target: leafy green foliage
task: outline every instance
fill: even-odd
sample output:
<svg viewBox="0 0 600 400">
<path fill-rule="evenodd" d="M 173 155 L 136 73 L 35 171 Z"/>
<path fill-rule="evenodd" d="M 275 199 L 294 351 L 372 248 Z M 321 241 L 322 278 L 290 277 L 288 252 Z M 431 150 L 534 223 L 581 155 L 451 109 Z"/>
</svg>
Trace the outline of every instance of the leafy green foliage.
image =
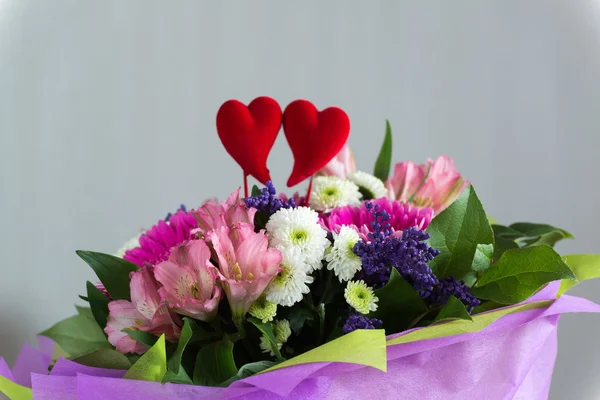
<svg viewBox="0 0 600 400">
<path fill-rule="evenodd" d="M 156 335 L 151 334 L 151 333 L 138 330 L 132 330 L 126 329 L 122 331 L 130 336 L 130 337 L 147 346 L 150 348 L 155 344 L 158 339 Z"/>
<path fill-rule="evenodd" d="M 448 301 L 440 311 L 436 317 L 433 322 L 437 322 L 457 319 L 470 320 L 472 321 L 472 318 L 469 314 L 466 308 L 462 302 L 454 296 L 450 296 Z"/>
<path fill-rule="evenodd" d="M 257 185 L 253 185 L 251 191 L 251 195 L 252 197 L 260 195 L 260 190 Z"/>
<path fill-rule="evenodd" d="M 163 383 L 169 382 L 191 384 L 194 383 L 182 365 L 182 359 L 185 349 L 192 339 L 195 330 L 197 326 L 193 320 L 186 317 L 184 320 L 184 324 L 175 350 L 168 360 L 167 365 L 167 372 L 163 379 Z"/>
<path fill-rule="evenodd" d="M 383 326 L 387 334 L 397 333 L 408 328 L 413 320 L 417 317 L 427 312 L 427 307 L 425 303 L 411 285 L 405 280 L 401 276 L 395 268 L 392 268 L 390 279 L 385 286 L 379 289 L 375 290 L 375 294 L 378 298 L 378 306 L 377 310 L 368 316 L 372 318 L 374 317 L 383 321 Z"/>
<path fill-rule="evenodd" d="M 479 298 L 493 301 L 503 304 L 514 304 L 525 300 L 529 297 L 543 285 L 554 280 L 567 279 L 576 279 L 574 274 L 555 251 L 547 245 L 541 245 L 533 247 L 507 250 L 493 267 L 487 270 L 480 279 L 476 288 L 471 288 L 471 293 Z"/>
<path fill-rule="evenodd" d="M 545 224 L 527 223 L 514 223 L 508 227 L 523 234 L 520 238 L 523 242 L 523 246 L 528 246 L 541 245 L 545 244 L 550 246 L 554 246 L 559 241 L 566 238 L 575 238 L 572 234 L 562 229 Z"/>
<path fill-rule="evenodd" d="M 386 131 L 383 143 L 379 154 L 376 161 L 374 169 L 374 176 L 385 182 L 389 175 L 391 167 L 392 149 L 392 136 L 390 123 L 386 119 Z"/>
<path fill-rule="evenodd" d="M 440 251 L 439 255 L 432 260 L 429 264 L 434 273 L 441 279 L 450 276 L 463 280 L 469 285 L 473 284 L 479 274 L 489 268 L 492 255 L 494 240 L 494 235 L 484 210 L 472 186 L 468 186 L 456 201 L 433 219 L 427 230 L 431 237 L 429 241 L 430 246 Z"/>
<path fill-rule="evenodd" d="M 197 355 L 193 376 L 193 380 L 194 384 L 208 386 L 216 386 L 226 381 L 235 376 L 238 372 L 233 356 L 233 343 L 226 334 L 222 340 L 203 346 L 200 350 Z"/>
<path fill-rule="evenodd" d="M 128 369 L 131 367 L 131 363 L 127 357 L 114 349 L 103 348 L 90 353 L 73 359 L 74 362 L 84 365 L 93 367 L 111 369 Z"/>
<path fill-rule="evenodd" d="M 270 361 L 259 361 L 257 362 L 249 363 L 242 366 L 239 370 L 237 374 L 229 379 L 221 383 L 219 386 L 228 387 L 232 383 L 238 380 L 240 380 L 256 374 L 265 370 L 277 364 L 276 362 Z"/>
<path fill-rule="evenodd" d="M 90 309 L 88 308 L 78 307 L 78 314 L 59 322 L 48 329 L 39 334 L 45 336 L 53 340 L 66 352 L 72 357 L 79 357 L 103 348 L 112 348 L 101 328 L 98 325 Z"/>
<path fill-rule="evenodd" d="M 116 300 L 121 299 L 130 300 L 130 294 L 129 285 L 130 279 L 128 274 L 139 269 L 136 265 L 121 258 L 106 254 L 88 251 L 82 251 L 80 250 L 75 253 L 80 257 L 92 268 L 112 298 Z"/>
<path fill-rule="evenodd" d="M 108 304 L 110 301 L 94 284 L 88 281 L 86 284 L 87 293 L 87 297 L 86 301 L 88 301 L 92 313 L 96 321 L 101 328 L 103 328 L 106 326 L 107 320 L 109 313 Z"/>
<path fill-rule="evenodd" d="M 272 349 L 276 356 L 279 361 L 284 360 L 278 348 L 276 339 L 273 332 L 271 323 L 264 323 L 258 319 L 254 317 L 250 317 L 246 320 L 253 325 L 262 333 L 267 336 L 267 337 L 271 343 Z"/>
<path fill-rule="evenodd" d="M 527 223 L 513 223 L 509 226 L 497 225 L 499 224 L 492 225 L 497 243 L 500 242 L 501 246 L 497 247 L 494 258 L 497 259 L 501 256 L 502 250 L 506 250 L 510 248 L 535 246 L 539 245 L 546 244 L 552 247 L 560 240 L 567 238 L 574 238 L 572 234 L 564 230 L 547 224 Z"/>
<path fill-rule="evenodd" d="M 290 312 L 287 317 L 290 323 L 290 327 L 294 333 L 294 334 L 299 335 L 303 327 L 306 322 L 314 320 L 315 315 L 312 311 L 307 308 L 296 305 Z"/>
</svg>

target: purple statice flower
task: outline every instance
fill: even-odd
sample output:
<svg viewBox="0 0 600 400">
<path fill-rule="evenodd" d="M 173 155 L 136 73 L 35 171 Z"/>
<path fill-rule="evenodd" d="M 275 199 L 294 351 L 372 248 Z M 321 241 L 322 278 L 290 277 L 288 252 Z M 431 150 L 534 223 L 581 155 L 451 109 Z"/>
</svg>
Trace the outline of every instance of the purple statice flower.
<svg viewBox="0 0 600 400">
<path fill-rule="evenodd" d="M 382 325 L 382 321 L 378 319 L 374 318 L 369 318 L 364 315 L 356 313 L 352 313 L 347 319 L 342 327 L 342 331 L 346 334 L 358 329 L 379 329 Z"/>
<path fill-rule="evenodd" d="M 431 301 L 434 303 L 445 304 L 450 296 L 452 295 L 459 299 L 465 306 L 470 314 L 473 308 L 480 305 L 481 301 L 468 292 L 469 288 L 462 280 L 459 281 L 452 277 L 448 277 L 439 281 L 431 296 Z"/>
<path fill-rule="evenodd" d="M 362 260 L 361 278 L 373 287 L 381 287 L 389 280 L 390 272 L 392 267 L 396 268 L 402 277 L 408 281 L 419 293 L 422 298 L 428 298 L 438 283 L 437 279 L 427 264 L 432 259 L 439 253 L 425 242 L 429 237 L 427 233 L 414 228 L 405 229 L 400 237 L 393 234 L 387 221 L 391 218 L 388 213 L 377 205 L 367 202 L 366 207 L 373 216 L 372 226 L 373 232 L 368 234 L 368 241 L 358 241 L 353 250 Z"/>
<path fill-rule="evenodd" d="M 295 208 L 296 205 L 292 197 L 286 201 L 277 197 L 277 193 L 275 188 L 271 181 L 266 181 L 266 187 L 261 189 L 258 195 L 245 198 L 244 201 L 247 208 L 255 208 L 259 212 L 263 212 L 269 215 L 273 214 L 282 208 Z"/>
<path fill-rule="evenodd" d="M 181 204 L 179 208 L 176 211 L 176 212 L 179 211 L 187 212 L 186 206 L 183 204 Z M 169 212 L 164 219 L 165 222 L 169 222 L 169 221 L 173 215 L 171 212 Z"/>
</svg>

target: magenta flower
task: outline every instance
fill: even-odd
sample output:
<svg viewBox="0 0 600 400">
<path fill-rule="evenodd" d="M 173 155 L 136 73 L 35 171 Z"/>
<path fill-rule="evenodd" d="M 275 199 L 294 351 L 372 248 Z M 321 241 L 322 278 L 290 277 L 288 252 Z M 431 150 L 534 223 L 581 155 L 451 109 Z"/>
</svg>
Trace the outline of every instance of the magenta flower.
<svg viewBox="0 0 600 400">
<path fill-rule="evenodd" d="M 165 303 L 161 299 L 158 293 L 159 285 L 148 269 L 144 268 L 132 273 L 130 285 L 131 301 L 123 300 L 112 301 L 108 304 L 109 314 L 106 326 L 104 330 L 108 336 L 108 341 L 122 353 L 136 353 L 140 354 L 146 351 L 147 347 L 129 336 L 124 330 L 140 330 L 159 335 L 165 334 L 166 340 L 175 341 L 179 338 L 181 321 L 177 315 L 169 311 Z"/>
<path fill-rule="evenodd" d="M 452 159 L 446 156 L 441 156 L 435 161 L 428 159 L 425 164 L 417 165 L 410 161 L 397 163 L 394 168 L 394 174 L 386 183 L 390 198 L 404 202 L 409 202 L 421 207 L 431 207 L 437 215 L 450 205 L 470 183 L 464 180 L 458 172 Z"/>
<path fill-rule="evenodd" d="M 169 306 L 180 314 L 204 321 L 209 321 L 215 317 L 222 292 L 216 283 L 217 275 L 215 268 L 210 262 L 211 251 L 203 240 L 193 240 L 173 249 L 168 260 L 160 263 L 154 268 L 154 274 L 157 280 L 163 285 L 158 291 L 161 297 L 168 302 Z"/>
<path fill-rule="evenodd" d="M 154 265 L 169 258 L 170 249 L 192 238 L 192 230 L 198 226 L 198 224 L 192 213 L 181 210 L 170 217 L 168 222 L 161 220 L 154 226 L 148 230 L 139 238 L 140 246 L 125 252 L 124 259 L 132 262 L 141 267 L 146 263 Z"/>
<path fill-rule="evenodd" d="M 244 202 L 240 198 L 240 187 L 237 190 L 230 194 L 227 200 L 223 202 L 219 202 L 214 199 L 209 200 L 199 209 L 192 212 L 198 223 L 198 229 L 194 231 L 204 235 L 211 230 L 225 226 L 231 227 L 238 222 L 242 222 L 253 225 L 256 211 L 254 208 L 247 208 Z"/>
<path fill-rule="evenodd" d="M 336 176 L 345 179 L 352 173 L 356 172 L 356 169 L 354 156 L 347 142 L 337 155 L 324 167 L 321 170 L 317 171 L 317 175 Z"/>
<path fill-rule="evenodd" d="M 239 321 L 246 313 L 252 304 L 263 292 L 272 279 L 279 273 L 282 256 L 280 251 L 274 248 L 268 248 L 268 239 L 263 230 L 255 234 L 253 226 L 247 223 L 238 222 L 231 228 L 224 226 L 211 231 L 207 235 L 207 241 L 211 241 L 218 263 L 220 277 L 233 314 L 234 321 Z"/>
<path fill-rule="evenodd" d="M 431 221 L 433 214 L 432 208 L 423 208 L 385 198 L 381 198 L 374 200 L 367 201 L 386 211 L 390 216 L 389 224 L 395 235 L 400 236 L 405 229 L 414 227 L 420 230 L 425 230 Z M 330 231 L 339 233 L 341 227 L 345 225 L 353 228 L 360 234 L 362 239 L 366 241 L 368 240 L 367 234 L 373 231 L 371 224 L 374 218 L 363 202 L 360 206 L 355 207 L 351 206 L 342 207 L 334 209 L 330 214 L 321 216 L 321 224 Z"/>
</svg>

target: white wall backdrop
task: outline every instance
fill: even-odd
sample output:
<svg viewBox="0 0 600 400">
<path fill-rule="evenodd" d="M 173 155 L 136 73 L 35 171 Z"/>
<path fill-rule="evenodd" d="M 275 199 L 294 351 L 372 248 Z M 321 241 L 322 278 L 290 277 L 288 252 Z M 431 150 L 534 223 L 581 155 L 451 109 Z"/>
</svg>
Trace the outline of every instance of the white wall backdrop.
<svg viewBox="0 0 600 400">
<path fill-rule="evenodd" d="M 599 252 L 600 200 L 598 158 L 600 126 L 600 1 L 559 0 L 449 1 L 259 1 L 245 2 L 173 1 L 0 0 L 0 209 L 3 215 L 0 232 L 0 352 L 12 361 L 23 341 L 33 342 L 35 333 L 72 314 L 74 303 L 93 273 L 74 253 L 77 248 L 112 252 L 141 227 L 148 227 L 182 203 L 197 207 L 207 196 L 224 196 L 241 183 L 241 172 L 220 145 L 213 125 L 219 104 L 232 97 L 246 102 L 261 94 L 275 97 L 283 106 L 296 98 L 307 98 L 320 107 L 339 105 L 347 111 L 352 121 L 351 140 L 361 168 L 370 169 L 380 146 L 386 117 L 393 123 L 395 159 L 420 161 L 443 154 L 452 155 L 462 173 L 473 182 L 488 211 L 503 223 L 525 220 L 551 223 L 573 232 L 579 239 L 559 245 L 560 252 Z M 552 399 L 600 399 L 600 346 L 600 315 L 567 315 L 562 318 L 559 333 L 560 348 L 551 395 Z M 281 188 L 291 169 L 290 153 L 280 136 L 269 162 L 276 182 Z M 600 282 L 586 282 L 574 293 L 600 302 Z"/>
</svg>

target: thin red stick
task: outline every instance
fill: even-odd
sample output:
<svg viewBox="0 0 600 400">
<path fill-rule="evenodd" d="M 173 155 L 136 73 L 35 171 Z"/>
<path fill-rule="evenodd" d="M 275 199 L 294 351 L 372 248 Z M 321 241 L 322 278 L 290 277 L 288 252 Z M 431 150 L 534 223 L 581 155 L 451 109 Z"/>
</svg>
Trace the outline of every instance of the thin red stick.
<svg viewBox="0 0 600 400">
<path fill-rule="evenodd" d="M 248 174 L 245 173 L 247 172 L 243 172 L 244 178 L 244 189 L 245 197 L 249 197 L 248 184 Z"/>
<path fill-rule="evenodd" d="M 310 179 L 307 193 L 305 199 L 305 206 L 307 206 L 307 208 L 309 204 L 310 196 L 312 189 L 313 180 L 313 176 L 311 176 Z"/>
</svg>

